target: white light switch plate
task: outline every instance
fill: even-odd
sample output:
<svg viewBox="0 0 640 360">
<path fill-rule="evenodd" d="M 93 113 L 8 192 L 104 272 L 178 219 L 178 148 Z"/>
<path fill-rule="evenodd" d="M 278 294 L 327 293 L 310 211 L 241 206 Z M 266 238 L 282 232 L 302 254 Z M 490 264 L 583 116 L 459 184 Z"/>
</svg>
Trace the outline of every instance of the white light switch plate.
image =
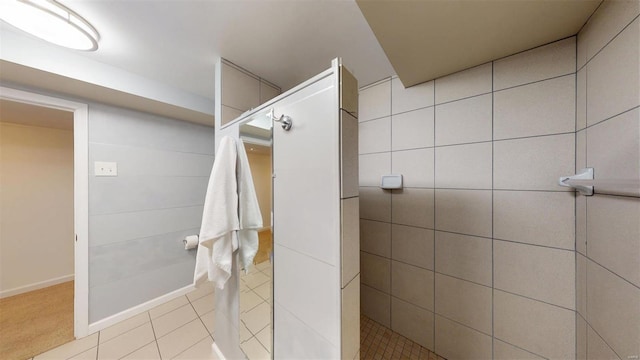
<svg viewBox="0 0 640 360">
<path fill-rule="evenodd" d="M 100 162 L 96 161 L 95 163 L 94 161 L 94 172 L 95 176 L 117 176 L 117 163 L 115 162 Z"/>
</svg>

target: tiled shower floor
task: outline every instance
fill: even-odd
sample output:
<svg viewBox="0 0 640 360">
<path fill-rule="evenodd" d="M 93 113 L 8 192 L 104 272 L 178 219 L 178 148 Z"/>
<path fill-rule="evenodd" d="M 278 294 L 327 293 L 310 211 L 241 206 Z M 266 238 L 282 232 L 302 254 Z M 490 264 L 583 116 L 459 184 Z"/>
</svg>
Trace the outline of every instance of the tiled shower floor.
<svg viewBox="0 0 640 360">
<path fill-rule="evenodd" d="M 204 287 L 82 339 L 71 342 L 37 356 L 32 360 L 49 359 L 89 359 L 93 360 L 108 359 L 218 359 L 212 351 L 214 311 L 213 289 Z M 244 351 L 251 360 L 271 358 L 268 350 L 271 339 L 269 328 L 271 295 L 270 286 L 270 266 L 256 266 L 261 274 L 256 273 L 248 278 L 242 277 L 241 290 L 250 295 L 243 294 L 241 305 L 243 327 L 241 334 Z M 444 360 L 433 353 L 364 316 L 361 316 L 361 359 L 407 359 Z"/>
</svg>

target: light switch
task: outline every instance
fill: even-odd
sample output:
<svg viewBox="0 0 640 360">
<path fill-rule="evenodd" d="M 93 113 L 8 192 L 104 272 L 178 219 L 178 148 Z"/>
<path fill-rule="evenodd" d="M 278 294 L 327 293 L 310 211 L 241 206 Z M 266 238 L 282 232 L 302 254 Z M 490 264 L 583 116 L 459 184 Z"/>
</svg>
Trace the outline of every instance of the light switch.
<svg viewBox="0 0 640 360">
<path fill-rule="evenodd" d="M 117 176 L 117 163 L 115 162 L 100 162 L 96 161 L 95 163 L 94 161 L 94 172 L 95 176 Z"/>
</svg>

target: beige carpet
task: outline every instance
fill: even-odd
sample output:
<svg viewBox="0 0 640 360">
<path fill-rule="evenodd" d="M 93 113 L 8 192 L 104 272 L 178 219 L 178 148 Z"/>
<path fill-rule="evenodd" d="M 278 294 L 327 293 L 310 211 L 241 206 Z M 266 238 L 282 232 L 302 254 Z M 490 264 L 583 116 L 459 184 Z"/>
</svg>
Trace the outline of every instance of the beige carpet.
<svg viewBox="0 0 640 360">
<path fill-rule="evenodd" d="M 73 340 L 74 304 L 74 282 L 73 281 L 1 299 L 0 300 L 0 360 L 22 360 L 27 359 L 53 348 Z"/>
</svg>

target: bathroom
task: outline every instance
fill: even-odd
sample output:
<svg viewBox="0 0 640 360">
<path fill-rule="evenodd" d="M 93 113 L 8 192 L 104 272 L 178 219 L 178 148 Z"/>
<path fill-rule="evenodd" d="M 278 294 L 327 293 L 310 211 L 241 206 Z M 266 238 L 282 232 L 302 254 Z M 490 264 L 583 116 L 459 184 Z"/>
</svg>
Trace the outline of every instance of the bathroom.
<svg viewBox="0 0 640 360">
<path fill-rule="evenodd" d="M 640 352 L 640 203 L 635 196 L 598 194 L 589 197 L 557 184 L 559 177 L 572 175 L 587 167 L 594 168 L 596 180 L 637 180 L 640 176 L 640 130 L 638 68 L 640 8 L 637 1 L 603 1 L 580 31 L 508 56 L 493 58 L 406 88 L 394 73 L 365 80 L 354 70 L 359 86 L 358 127 L 360 266 L 360 312 L 368 319 L 445 358 L 478 358 L 634 359 Z M 59 48 L 45 47 L 33 39 L 2 32 L 2 86 L 88 104 L 88 165 L 101 160 L 118 163 L 117 178 L 88 177 L 88 324 L 101 323 L 102 328 L 76 341 L 89 344 L 79 352 L 99 356 L 106 335 L 119 321 L 104 320 L 159 298 L 187 314 L 184 321 L 170 320 L 184 329 L 199 317 L 210 342 L 211 306 L 197 301 L 213 295 L 186 295 L 178 291 L 188 286 L 193 278 L 194 253 L 172 248 L 170 241 L 199 232 L 205 188 L 214 158 L 215 139 L 221 135 L 205 123 L 215 111 L 215 119 L 233 119 L 276 96 L 292 87 L 278 82 L 261 68 L 246 66 L 258 83 L 258 102 L 226 104 L 224 90 L 215 109 L 206 101 L 181 102 L 179 89 L 158 85 L 155 94 L 145 95 L 143 86 L 126 88 L 111 80 L 79 75 L 73 83 L 59 79 L 73 73 L 63 65 L 37 62 L 17 49 L 18 42 L 37 54 L 69 58 L 67 66 L 81 64 L 81 59 L 65 55 Z M 123 357 L 161 342 L 156 319 L 175 312 L 150 307 L 147 321 L 130 311 L 140 341 Z M 135 95 L 135 104 L 109 104 L 69 90 L 80 81 Z M 391 174 L 403 174 L 403 190 L 381 190 L 380 177 Z M 22 66 L 38 69 L 40 77 L 63 85 L 28 83 Z M 377 358 L 363 349 L 380 339 L 361 337 L 360 358 Z M 305 79 L 329 67 L 326 61 Z M 190 109 L 175 117 L 175 108 Z M 390 348 L 373 348 L 385 354 Z"/>
</svg>

